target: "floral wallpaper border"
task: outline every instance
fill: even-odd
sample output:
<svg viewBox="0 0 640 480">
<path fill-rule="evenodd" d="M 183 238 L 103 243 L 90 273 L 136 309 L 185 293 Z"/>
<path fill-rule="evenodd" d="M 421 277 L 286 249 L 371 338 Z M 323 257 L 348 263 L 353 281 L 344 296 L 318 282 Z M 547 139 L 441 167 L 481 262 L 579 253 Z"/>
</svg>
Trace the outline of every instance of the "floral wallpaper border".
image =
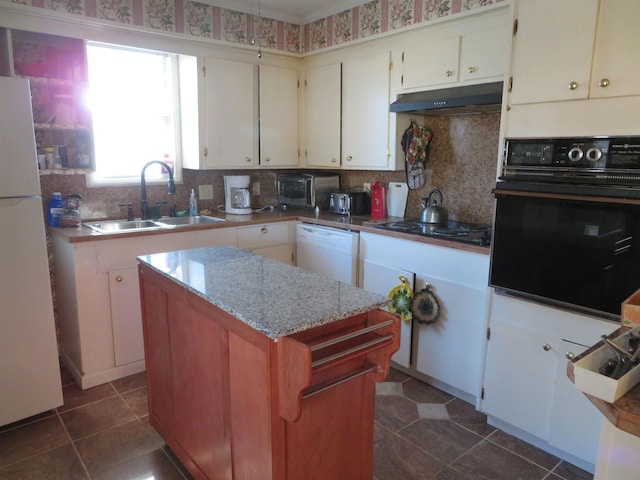
<svg viewBox="0 0 640 480">
<path fill-rule="evenodd" d="M 161 30 L 193 37 L 199 37 L 239 44 L 248 44 L 253 40 L 265 49 L 297 54 L 307 53 L 396 30 L 443 17 L 448 17 L 509 0 L 374 0 L 304 25 L 298 25 L 188 0 L 7 0 L 13 3 L 71 14 L 104 21 L 130 25 L 152 30 Z"/>
</svg>

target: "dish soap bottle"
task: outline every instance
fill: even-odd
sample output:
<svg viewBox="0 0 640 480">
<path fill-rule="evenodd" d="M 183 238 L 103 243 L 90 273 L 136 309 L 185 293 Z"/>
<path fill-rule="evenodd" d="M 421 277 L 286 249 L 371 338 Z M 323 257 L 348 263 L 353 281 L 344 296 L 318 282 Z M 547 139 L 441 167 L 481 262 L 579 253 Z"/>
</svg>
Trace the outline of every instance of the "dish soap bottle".
<svg viewBox="0 0 640 480">
<path fill-rule="evenodd" d="M 56 227 L 61 225 L 61 220 L 65 205 L 60 192 L 55 192 L 52 194 L 52 198 L 48 205 L 47 212 L 47 217 L 48 225 Z"/>
<path fill-rule="evenodd" d="M 189 212 L 190 216 L 197 216 L 198 214 L 197 200 L 195 194 L 194 189 L 192 188 L 189 201 Z"/>
</svg>

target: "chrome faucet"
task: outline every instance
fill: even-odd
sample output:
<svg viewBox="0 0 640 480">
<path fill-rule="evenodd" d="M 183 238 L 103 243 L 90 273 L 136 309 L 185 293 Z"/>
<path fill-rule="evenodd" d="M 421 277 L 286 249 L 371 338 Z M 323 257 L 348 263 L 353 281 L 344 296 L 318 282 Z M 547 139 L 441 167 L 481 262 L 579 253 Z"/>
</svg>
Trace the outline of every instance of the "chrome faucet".
<svg viewBox="0 0 640 480">
<path fill-rule="evenodd" d="M 176 193 L 176 189 L 173 176 L 173 171 L 171 167 L 166 163 L 162 161 L 158 160 L 152 160 L 143 166 L 141 173 L 141 216 L 143 220 L 149 219 L 149 209 L 147 199 L 146 185 L 145 176 L 145 172 L 146 168 L 152 164 L 159 164 L 163 166 L 169 173 L 168 190 L 167 195 L 173 195 Z"/>
</svg>

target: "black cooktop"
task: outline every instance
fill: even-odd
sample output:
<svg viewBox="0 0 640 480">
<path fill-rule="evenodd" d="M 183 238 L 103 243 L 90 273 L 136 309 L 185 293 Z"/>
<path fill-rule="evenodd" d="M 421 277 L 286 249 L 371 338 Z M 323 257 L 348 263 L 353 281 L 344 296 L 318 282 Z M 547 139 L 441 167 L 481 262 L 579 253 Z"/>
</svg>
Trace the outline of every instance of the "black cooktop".
<svg viewBox="0 0 640 480">
<path fill-rule="evenodd" d="M 485 246 L 490 244 L 491 234 L 491 225 L 467 223 L 451 221 L 446 224 L 429 224 L 421 222 L 416 219 L 407 219 L 402 221 L 376 224 L 376 228 L 429 237 L 435 237 L 459 242 L 468 243 Z"/>
</svg>

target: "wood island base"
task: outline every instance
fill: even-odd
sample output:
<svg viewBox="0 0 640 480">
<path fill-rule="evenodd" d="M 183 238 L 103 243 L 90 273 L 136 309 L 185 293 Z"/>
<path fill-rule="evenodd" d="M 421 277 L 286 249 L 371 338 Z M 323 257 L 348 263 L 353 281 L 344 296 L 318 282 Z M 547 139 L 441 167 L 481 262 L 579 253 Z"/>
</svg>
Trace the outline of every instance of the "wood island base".
<svg viewBox="0 0 640 480">
<path fill-rule="evenodd" d="M 139 267 L 144 330 L 150 422 L 193 476 L 198 479 L 367 480 L 372 479 L 375 382 L 383 381 L 388 372 L 390 356 L 399 349 L 399 317 L 380 310 L 374 310 L 273 340 L 142 263 Z"/>
</svg>

